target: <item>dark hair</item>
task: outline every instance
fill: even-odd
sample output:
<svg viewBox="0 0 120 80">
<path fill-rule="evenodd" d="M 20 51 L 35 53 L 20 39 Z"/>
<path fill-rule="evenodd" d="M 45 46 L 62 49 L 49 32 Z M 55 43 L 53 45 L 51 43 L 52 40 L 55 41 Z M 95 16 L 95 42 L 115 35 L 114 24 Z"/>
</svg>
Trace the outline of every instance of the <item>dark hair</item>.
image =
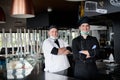
<svg viewBox="0 0 120 80">
<path fill-rule="evenodd" d="M 85 16 L 81 18 L 80 19 L 78 22 L 78 26 L 79 26 L 84 23 L 86 23 L 91 24 L 88 22 L 90 22 L 88 17 L 86 16 Z"/>
<path fill-rule="evenodd" d="M 56 28 L 58 31 L 58 27 L 57 29 L 56 25 L 53 25 L 49 26 L 48 30 L 53 29 L 51 28 Z"/>
</svg>

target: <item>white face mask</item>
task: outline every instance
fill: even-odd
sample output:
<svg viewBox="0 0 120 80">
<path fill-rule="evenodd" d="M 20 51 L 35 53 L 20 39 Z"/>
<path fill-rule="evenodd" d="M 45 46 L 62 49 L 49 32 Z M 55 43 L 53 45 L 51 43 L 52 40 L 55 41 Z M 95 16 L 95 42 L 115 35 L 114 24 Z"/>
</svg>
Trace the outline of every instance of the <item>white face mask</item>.
<svg viewBox="0 0 120 80">
<path fill-rule="evenodd" d="M 56 37 L 50 36 L 50 38 L 54 39 L 58 39 L 58 37 Z"/>
<path fill-rule="evenodd" d="M 89 32 L 87 32 L 81 31 L 81 33 L 80 31 L 81 35 L 89 35 Z"/>
</svg>

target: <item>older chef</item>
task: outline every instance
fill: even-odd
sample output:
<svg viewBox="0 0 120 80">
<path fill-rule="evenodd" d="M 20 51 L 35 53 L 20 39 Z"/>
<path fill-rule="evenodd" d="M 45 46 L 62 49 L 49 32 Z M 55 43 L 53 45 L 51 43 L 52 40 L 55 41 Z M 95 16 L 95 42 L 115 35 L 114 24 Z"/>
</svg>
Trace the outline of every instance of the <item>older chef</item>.
<svg viewBox="0 0 120 80">
<path fill-rule="evenodd" d="M 71 53 L 72 50 L 71 49 L 69 45 L 61 39 L 58 38 L 58 28 L 57 30 L 56 26 L 50 26 L 49 31 L 48 29 L 48 33 L 49 37 L 45 40 L 44 40 L 42 48 L 44 54 L 45 60 L 45 67 L 44 71 L 58 74 L 63 75 L 67 75 L 67 70 L 70 66 L 67 56 L 67 54 Z"/>
</svg>

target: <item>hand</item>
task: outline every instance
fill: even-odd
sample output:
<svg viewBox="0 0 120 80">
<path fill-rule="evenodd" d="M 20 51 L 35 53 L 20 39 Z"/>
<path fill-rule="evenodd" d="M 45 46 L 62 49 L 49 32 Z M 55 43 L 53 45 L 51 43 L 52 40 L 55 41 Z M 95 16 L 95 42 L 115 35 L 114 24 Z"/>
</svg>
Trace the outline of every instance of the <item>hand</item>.
<svg viewBox="0 0 120 80">
<path fill-rule="evenodd" d="M 59 48 L 58 50 L 58 54 L 62 54 L 66 55 L 72 53 L 64 47 L 63 48 Z"/>
<path fill-rule="evenodd" d="M 90 58 L 89 54 L 87 57 L 86 55 L 86 58 Z"/>
<path fill-rule="evenodd" d="M 62 47 L 64 48 L 59 48 L 58 50 L 58 54 L 63 54 L 65 52 L 66 48 Z"/>
<path fill-rule="evenodd" d="M 72 53 L 70 51 L 66 49 L 63 54 L 65 54 L 66 55 Z"/>
<path fill-rule="evenodd" d="M 86 55 L 86 58 L 89 58 L 90 56 L 89 52 L 87 51 L 89 50 L 83 50 L 80 52 Z"/>
</svg>

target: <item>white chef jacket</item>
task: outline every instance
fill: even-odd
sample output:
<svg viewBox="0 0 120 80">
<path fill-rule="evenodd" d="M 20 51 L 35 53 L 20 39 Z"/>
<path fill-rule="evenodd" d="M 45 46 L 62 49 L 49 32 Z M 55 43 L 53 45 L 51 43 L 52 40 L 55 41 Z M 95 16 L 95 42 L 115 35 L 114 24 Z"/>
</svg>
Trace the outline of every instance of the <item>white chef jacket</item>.
<svg viewBox="0 0 120 80">
<path fill-rule="evenodd" d="M 51 72 L 58 72 L 66 69 L 70 67 L 70 66 L 67 56 L 63 54 L 64 55 L 57 55 L 51 54 L 51 52 L 54 47 L 58 48 L 58 45 L 53 41 L 55 40 L 51 38 L 47 38 L 49 39 L 44 40 L 42 49 L 44 54 L 45 60 L 45 67 L 44 71 Z M 63 47 L 67 47 L 70 46 L 61 39 L 58 39 L 58 41 L 61 49 Z"/>
</svg>

